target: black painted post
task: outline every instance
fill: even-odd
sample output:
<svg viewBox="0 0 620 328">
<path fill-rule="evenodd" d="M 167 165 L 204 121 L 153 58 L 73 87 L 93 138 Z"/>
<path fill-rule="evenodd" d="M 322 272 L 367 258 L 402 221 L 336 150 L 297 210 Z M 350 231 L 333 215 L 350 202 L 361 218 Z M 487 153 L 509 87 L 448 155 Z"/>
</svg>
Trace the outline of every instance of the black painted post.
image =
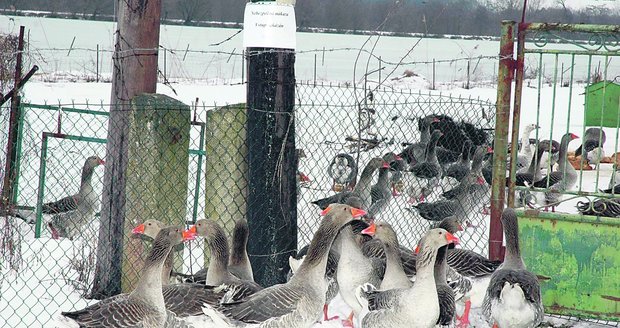
<svg viewBox="0 0 620 328">
<path fill-rule="evenodd" d="M 248 47 L 245 52 L 247 59 L 247 132 L 248 158 L 248 186 L 247 215 L 250 231 L 248 250 L 254 272 L 255 281 L 265 287 L 286 281 L 289 256 L 294 254 L 297 247 L 296 173 L 297 167 L 295 140 L 294 107 L 295 85 L 294 65 L 295 61 L 295 53 L 294 49 Z"/>
</svg>

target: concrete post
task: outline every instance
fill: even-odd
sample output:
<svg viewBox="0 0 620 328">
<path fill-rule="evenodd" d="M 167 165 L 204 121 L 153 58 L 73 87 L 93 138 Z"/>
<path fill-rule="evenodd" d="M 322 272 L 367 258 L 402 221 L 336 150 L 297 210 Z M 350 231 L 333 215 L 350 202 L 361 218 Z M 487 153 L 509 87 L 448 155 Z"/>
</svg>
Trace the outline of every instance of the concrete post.
<svg viewBox="0 0 620 328">
<path fill-rule="evenodd" d="M 206 133 L 205 197 L 206 197 L 204 212 L 206 218 L 216 221 L 228 232 L 232 232 L 236 219 L 246 217 L 246 208 L 248 181 L 248 174 L 246 132 L 247 117 L 245 103 L 218 108 L 207 112 Z M 208 253 L 205 257 L 205 268 L 208 263 Z"/>
<path fill-rule="evenodd" d="M 171 225 L 184 225 L 186 218 L 186 201 L 187 197 L 190 127 L 191 111 L 189 106 L 168 96 L 157 94 L 140 94 L 131 100 L 131 115 L 129 115 L 128 160 L 126 179 L 126 207 L 122 285 L 123 292 L 128 292 L 132 290 L 139 276 L 147 250 L 139 239 L 130 238 L 128 233 L 134 227 L 148 219 L 156 219 Z M 174 267 L 178 270 L 181 265 L 181 257 L 176 257 Z"/>
</svg>

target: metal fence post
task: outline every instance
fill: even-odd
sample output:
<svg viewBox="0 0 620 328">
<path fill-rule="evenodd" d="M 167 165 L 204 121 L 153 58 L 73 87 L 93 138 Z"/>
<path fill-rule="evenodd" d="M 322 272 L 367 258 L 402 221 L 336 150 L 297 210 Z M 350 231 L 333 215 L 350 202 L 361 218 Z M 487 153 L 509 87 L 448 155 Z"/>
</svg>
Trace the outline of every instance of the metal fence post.
<svg viewBox="0 0 620 328">
<path fill-rule="evenodd" d="M 516 172 L 516 164 L 517 158 L 520 121 L 521 98 L 523 86 L 524 70 L 524 60 L 525 34 L 524 27 L 527 26 L 523 23 L 518 23 L 518 29 L 517 58 L 514 67 L 516 71 L 515 78 L 515 84 L 514 107 L 512 117 L 512 125 L 511 148 L 510 161 L 511 165 L 509 178 L 508 191 L 508 196 L 507 203 L 509 207 L 514 207 L 515 195 L 514 191 L 515 185 L 515 179 L 514 172 Z M 522 145 L 521 147 L 529 147 L 529 145 Z"/>
<path fill-rule="evenodd" d="M 511 21 L 502 21 L 501 26 L 500 57 L 498 76 L 498 86 L 496 108 L 496 121 L 494 146 L 492 192 L 491 197 L 491 217 L 489 237 L 489 258 L 493 260 L 498 260 L 503 258 L 502 242 L 503 238 L 503 232 L 500 218 L 504 207 L 504 203 L 506 167 L 508 126 L 510 114 L 511 88 L 513 76 L 514 61 L 513 58 L 514 51 L 513 30 L 515 22 Z"/>
</svg>

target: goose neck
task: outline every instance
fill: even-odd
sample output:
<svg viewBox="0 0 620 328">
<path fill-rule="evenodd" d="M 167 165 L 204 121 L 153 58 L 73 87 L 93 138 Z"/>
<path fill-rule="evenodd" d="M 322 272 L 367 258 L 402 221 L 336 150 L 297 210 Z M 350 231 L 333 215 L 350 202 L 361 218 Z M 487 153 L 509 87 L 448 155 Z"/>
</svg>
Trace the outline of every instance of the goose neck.
<svg viewBox="0 0 620 328">
<path fill-rule="evenodd" d="M 225 278 L 229 276 L 228 269 L 228 261 L 229 257 L 228 242 L 223 229 L 215 224 L 210 234 L 207 237 L 207 243 L 211 251 L 211 256 L 208 268 L 206 280 L 206 285 L 215 285 L 223 283 Z"/>
<path fill-rule="evenodd" d="M 440 283 L 447 284 L 446 276 L 447 264 L 448 245 L 439 248 L 434 266 L 434 276 L 436 283 Z"/>
<path fill-rule="evenodd" d="M 331 217 L 325 217 L 310 243 L 305 259 L 300 266 L 297 272 L 293 277 L 293 279 L 300 280 L 305 282 L 310 281 L 316 281 L 313 279 L 323 279 L 326 269 L 329 251 L 330 248 L 336 237 L 341 226 L 335 223 Z"/>
<path fill-rule="evenodd" d="M 131 292 L 131 296 L 141 299 L 146 302 L 159 308 L 165 308 L 161 285 L 162 287 L 162 273 L 164 266 L 164 262 L 171 251 L 171 245 L 160 244 L 156 243 L 150 253 L 145 262 L 141 276 L 138 281 L 135 289 Z"/>
</svg>

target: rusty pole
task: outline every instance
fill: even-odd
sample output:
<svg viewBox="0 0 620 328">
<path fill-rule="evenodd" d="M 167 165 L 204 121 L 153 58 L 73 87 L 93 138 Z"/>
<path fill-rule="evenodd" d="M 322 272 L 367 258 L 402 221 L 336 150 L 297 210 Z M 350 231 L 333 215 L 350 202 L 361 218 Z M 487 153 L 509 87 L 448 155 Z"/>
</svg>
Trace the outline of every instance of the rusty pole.
<svg viewBox="0 0 620 328">
<path fill-rule="evenodd" d="M 17 150 L 19 121 L 21 116 L 20 107 L 20 97 L 18 93 L 21 84 L 22 72 L 22 53 L 24 45 L 24 26 L 20 26 L 14 78 L 14 92 L 11 100 L 8 137 L 7 150 L 7 156 L 5 166 L 5 173 L 2 192 L 0 200 L 0 205 L 8 213 L 13 205 L 14 183 L 17 177 L 17 166 L 18 158 Z"/>
<path fill-rule="evenodd" d="M 514 61 L 513 57 L 514 51 L 513 30 L 515 22 L 511 21 L 501 21 L 500 59 L 498 73 L 498 85 L 496 107 L 496 121 L 494 146 L 492 192 L 491 197 L 491 217 L 489 239 L 489 258 L 493 260 L 499 260 L 503 258 L 503 250 L 502 246 L 503 234 L 500 218 L 504 207 L 506 167 L 507 147 L 507 141 L 510 113 L 511 89 L 513 77 Z"/>
<path fill-rule="evenodd" d="M 514 104 L 512 118 L 512 125 L 511 146 L 510 161 L 511 165 L 509 173 L 510 180 L 508 187 L 507 203 L 509 207 L 515 207 L 514 201 L 515 195 L 514 189 L 515 187 L 515 177 L 518 148 L 518 144 L 520 123 L 521 99 L 523 87 L 524 68 L 525 31 L 527 24 L 525 23 L 518 23 L 517 48 L 517 58 L 515 64 L 515 89 Z M 522 147 L 529 147 L 529 143 L 528 145 L 522 145 Z"/>
</svg>

